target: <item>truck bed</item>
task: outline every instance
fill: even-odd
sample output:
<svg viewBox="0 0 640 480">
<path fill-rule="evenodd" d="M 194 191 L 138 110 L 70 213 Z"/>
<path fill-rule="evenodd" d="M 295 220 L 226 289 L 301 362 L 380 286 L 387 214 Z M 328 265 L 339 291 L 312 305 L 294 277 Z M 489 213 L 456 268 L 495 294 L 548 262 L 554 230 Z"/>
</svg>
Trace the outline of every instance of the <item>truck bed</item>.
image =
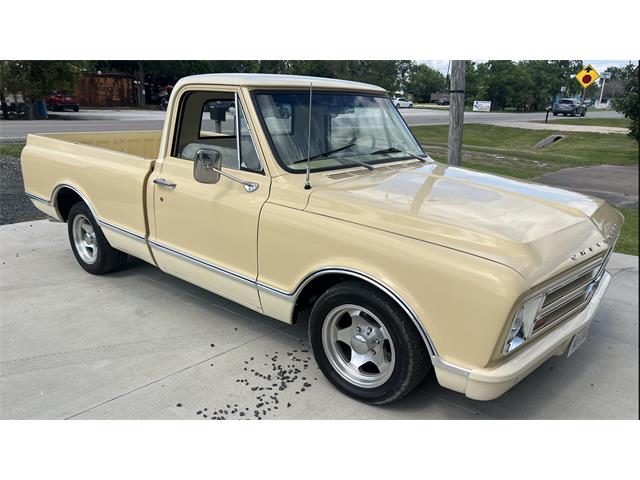
<svg viewBox="0 0 640 480">
<path fill-rule="evenodd" d="M 105 234 L 112 245 L 131 252 L 131 242 L 145 238 L 148 234 L 146 214 L 146 181 L 155 164 L 161 140 L 161 131 L 139 131 L 135 132 L 112 132 L 64 133 L 29 135 L 21 157 L 25 191 L 38 208 L 49 215 L 60 218 L 61 209 L 58 201 L 60 192 L 74 192 L 88 204 L 97 220 L 105 228 Z M 147 251 L 146 244 L 142 241 L 137 243 Z M 136 252 L 144 258 L 144 252 Z"/>
<path fill-rule="evenodd" d="M 33 137 L 42 137 L 66 142 L 76 144 L 96 147 L 104 149 L 155 160 L 158 156 L 162 133 L 161 129 L 156 131 L 126 131 L 104 132 L 90 132 L 58 133 L 31 135 Z"/>
</svg>

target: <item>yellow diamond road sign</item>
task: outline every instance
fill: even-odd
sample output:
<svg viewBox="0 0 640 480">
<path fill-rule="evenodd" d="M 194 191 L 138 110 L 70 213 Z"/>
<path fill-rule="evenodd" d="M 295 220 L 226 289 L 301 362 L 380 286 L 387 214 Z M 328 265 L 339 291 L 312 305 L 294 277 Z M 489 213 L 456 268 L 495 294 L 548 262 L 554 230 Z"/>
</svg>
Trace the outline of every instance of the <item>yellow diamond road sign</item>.
<svg viewBox="0 0 640 480">
<path fill-rule="evenodd" d="M 576 80 L 580 83 L 583 88 L 586 88 L 596 81 L 600 76 L 596 70 L 590 65 L 588 65 L 582 70 L 576 74 Z"/>
</svg>

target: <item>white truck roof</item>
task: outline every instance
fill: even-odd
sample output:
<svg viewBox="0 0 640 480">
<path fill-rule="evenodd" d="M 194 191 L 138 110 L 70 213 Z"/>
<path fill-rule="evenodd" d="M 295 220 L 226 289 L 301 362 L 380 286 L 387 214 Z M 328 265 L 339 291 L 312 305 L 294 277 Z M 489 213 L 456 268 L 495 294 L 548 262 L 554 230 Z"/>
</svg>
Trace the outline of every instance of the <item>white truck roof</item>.
<svg viewBox="0 0 640 480">
<path fill-rule="evenodd" d="M 288 75 L 250 73 L 217 73 L 215 74 L 207 74 L 195 75 L 182 78 L 177 84 L 176 87 L 186 83 L 191 84 L 198 83 L 205 84 L 226 85 L 269 88 L 272 87 L 290 87 L 299 88 L 303 87 L 308 88 L 312 82 L 314 88 L 368 91 L 380 93 L 387 91 L 380 87 L 365 83 L 319 77 Z"/>
</svg>

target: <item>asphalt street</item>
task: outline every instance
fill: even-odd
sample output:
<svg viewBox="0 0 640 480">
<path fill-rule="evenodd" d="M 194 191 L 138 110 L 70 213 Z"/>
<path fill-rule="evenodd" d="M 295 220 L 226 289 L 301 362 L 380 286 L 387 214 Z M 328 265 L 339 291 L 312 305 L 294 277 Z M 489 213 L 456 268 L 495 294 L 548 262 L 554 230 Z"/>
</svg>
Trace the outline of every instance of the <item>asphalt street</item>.
<svg viewBox="0 0 640 480">
<path fill-rule="evenodd" d="M 499 399 L 488 402 L 473 401 L 439 386 L 432 372 L 416 390 L 397 403 L 382 408 L 362 404 L 341 394 L 321 375 L 306 341 L 306 323 L 290 326 L 261 315 L 169 275 L 141 261 L 131 261 L 124 270 L 107 276 L 89 276 L 76 262 L 70 249 L 64 224 L 44 220 L 0 226 L 0 419 L 391 419 L 638 419 L 638 257 L 613 253 L 608 269 L 614 277 L 592 325 L 587 340 L 571 358 L 553 357 Z"/>
<path fill-rule="evenodd" d="M 98 110 L 84 109 L 77 113 L 71 112 L 51 113 L 49 120 L 0 120 L 0 141 L 16 141 L 23 140 L 28 133 L 36 133 L 110 131 L 161 130 L 166 112 L 150 110 Z M 465 112 L 465 123 L 523 122 L 544 121 L 546 112 L 523 113 L 477 112 Z M 448 110 L 419 109 L 415 108 L 399 110 L 409 125 L 431 125 L 448 123 Z M 587 113 L 587 118 L 622 118 L 619 113 L 611 111 L 591 111 Z"/>
</svg>

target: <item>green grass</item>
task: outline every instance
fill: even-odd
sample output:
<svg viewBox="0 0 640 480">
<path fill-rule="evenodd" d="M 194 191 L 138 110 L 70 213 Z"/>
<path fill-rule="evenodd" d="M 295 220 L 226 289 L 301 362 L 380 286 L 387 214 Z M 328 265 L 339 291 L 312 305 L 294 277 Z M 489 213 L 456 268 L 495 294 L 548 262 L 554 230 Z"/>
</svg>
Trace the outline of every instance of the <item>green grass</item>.
<svg viewBox="0 0 640 480">
<path fill-rule="evenodd" d="M 617 209 L 624 215 L 625 221 L 618 242 L 617 242 L 615 251 L 618 252 L 637 256 L 639 254 L 638 241 L 639 230 L 638 221 L 638 209 L 622 208 Z"/>
<path fill-rule="evenodd" d="M 573 125 L 598 126 L 628 128 L 630 127 L 630 120 L 626 118 L 587 118 L 578 117 L 572 118 L 550 119 L 549 123 Z M 538 121 L 534 123 L 541 123 Z"/>
<path fill-rule="evenodd" d="M 467 124 L 464 129 L 463 146 L 463 166 L 483 171 L 522 178 L 531 178 L 568 167 L 609 164 L 614 165 L 633 165 L 638 163 L 638 144 L 625 135 L 613 134 L 560 132 L 565 138 L 543 149 L 532 148 L 536 144 L 554 132 L 502 127 L 480 124 Z M 412 131 L 430 154 L 437 160 L 446 159 L 448 129 L 448 125 L 412 126 Z"/>
<path fill-rule="evenodd" d="M 22 150 L 26 144 L 20 143 L 0 143 L 0 155 L 10 156 L 12 157 L 19 158 Z"/>
</svg>

